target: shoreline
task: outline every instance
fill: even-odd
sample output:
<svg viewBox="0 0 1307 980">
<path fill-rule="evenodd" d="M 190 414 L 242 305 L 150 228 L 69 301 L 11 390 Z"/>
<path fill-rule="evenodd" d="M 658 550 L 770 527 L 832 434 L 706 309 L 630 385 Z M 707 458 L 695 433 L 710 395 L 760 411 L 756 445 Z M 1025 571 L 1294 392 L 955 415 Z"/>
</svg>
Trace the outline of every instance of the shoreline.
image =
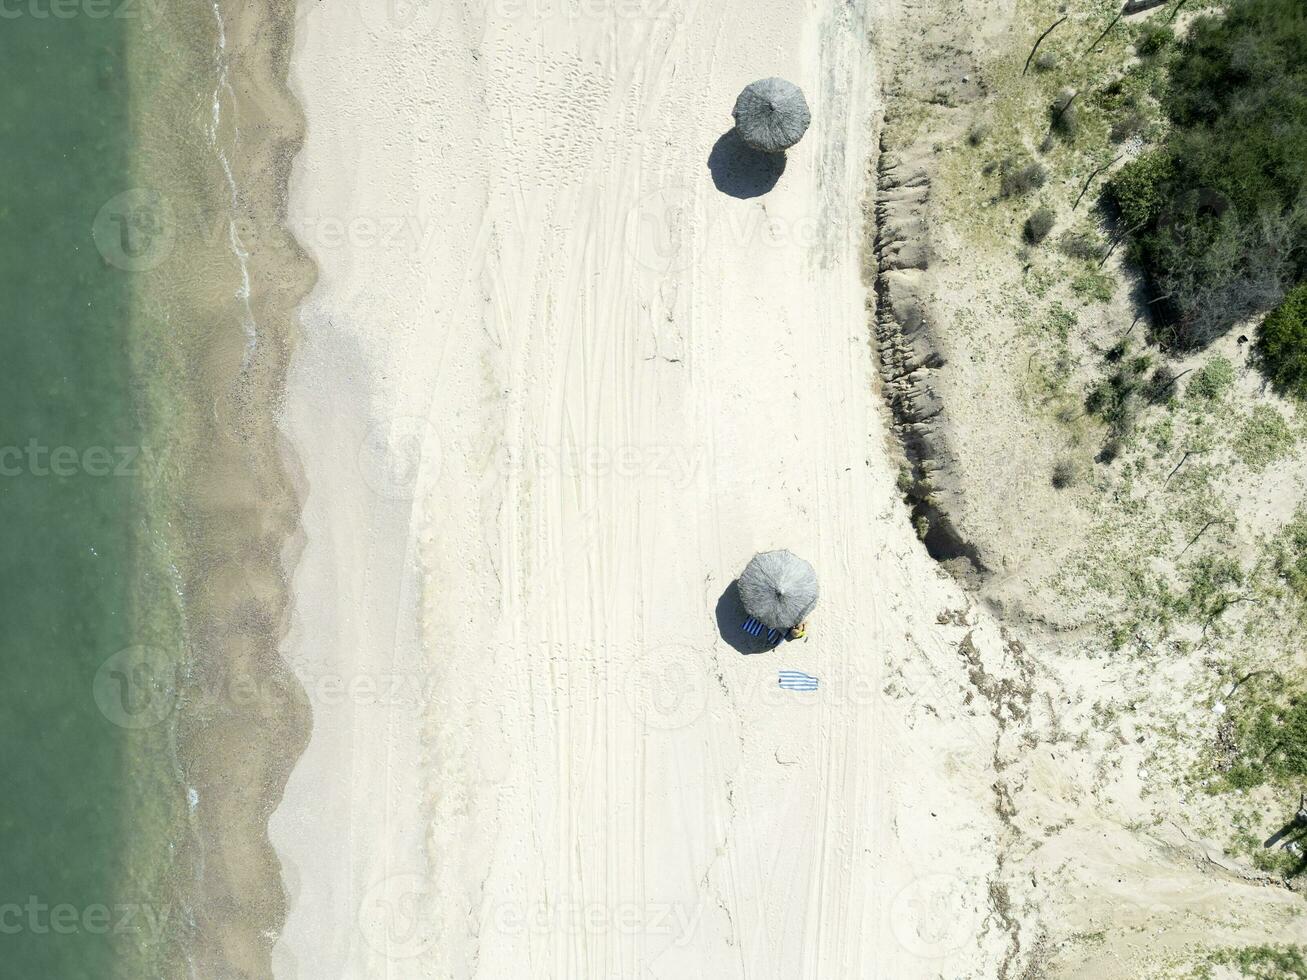
<svg viewBox="0 0 1307 980">
<path fill-rule="evenodd" d="M 312 282 L 313 268 L 281 227 L 289 162 L 299 142 L 303 123 L 283 84 L 293 4 L 256 9 L 218 2 L 207 9 L 163 11 L 130 50 L 137 182 L 161 194 L 168 252 L 138 271 L 136 372 L 144 381 L 153 437 L 171 449 L 147 504 L 158 534 L 151 547 L 169 557 L 171 612 L 158 606 L 159 581 L 144 584 L 142 622 L 169 621 L 181 632 L 184 656 L 176 666 L 175 709 L 166 720 L 179 782 L 172 791 L 190 831 L 165 858 L 139 840 L 141 867 L 165 862 L 178 932 L 167 955 L 167 975 L 268 975 L 268 950 L 284 916 L 284 891 L 277 862 L 267 843 L 266 820 L 310 726 L 304 699 L 277 653 L 288 615 L 285 571 L 298 530 L 298 500 L 274 421 L 293 338 L 291 312 Z M 200 78 L 213 80 L 207 96 L 191 87 Z"/>
</svg>

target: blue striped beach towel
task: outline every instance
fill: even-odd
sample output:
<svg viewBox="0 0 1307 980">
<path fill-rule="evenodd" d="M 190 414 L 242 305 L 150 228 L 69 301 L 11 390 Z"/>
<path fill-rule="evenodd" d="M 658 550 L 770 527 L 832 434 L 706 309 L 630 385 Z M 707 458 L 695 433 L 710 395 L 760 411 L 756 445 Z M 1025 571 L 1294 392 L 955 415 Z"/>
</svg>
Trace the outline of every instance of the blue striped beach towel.
<svg viewBox="0 0 1307 980">
<path fill-rule="evenodd" d="M 815 691 L 818 686 L 818 679 L 801 671 L 793 670 L 780 670 L 779 675 L 779 686 L 783 689 L 797 691 Z"/>
<path fill-rule="evenodd" d="M 767 632 L 766 638 L 768 643 L 775 645 L 779 643 L 784 635 L 782 630 L 767 627 L 760 621 L 753 617 L 749 617 L 742 625 L 741 629 L 748 634 L 756 638 L 761 637 L 765 628 Z"/>
</svg>

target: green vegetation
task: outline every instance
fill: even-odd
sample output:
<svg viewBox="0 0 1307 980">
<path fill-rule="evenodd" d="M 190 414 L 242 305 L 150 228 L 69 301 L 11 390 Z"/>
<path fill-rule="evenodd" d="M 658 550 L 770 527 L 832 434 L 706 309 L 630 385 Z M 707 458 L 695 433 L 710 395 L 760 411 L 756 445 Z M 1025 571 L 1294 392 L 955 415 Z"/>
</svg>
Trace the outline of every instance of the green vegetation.
<svg viewBox="0 0 1307 980">
<path fill-rule="evenodd" d="M 1249 673 L 1230 701 L 1231 742 L 1234 748 L 1224 768 L 1223 778 L 1212 789 L 1250 789 L 1271 781 L 1296 789 L 1307 775 L 1307 691 L 1298 675 L 1265 668 Z M 1284 609 L 1288 622 L 1307 622 L 1307 509 L 1305 505 L 1267 546 L 1266 557 L 1254 573 L 1259 581 L 1240 586 L 1256 593 L 1260 601 L 1274 602 L 1274 609 Z"/>
<path fill-rule="evenodd" d="M 1000 165 L 1000 196 L 1005 198 L 1021 195 L 1043 186 L 1047 179 L 1047 172 L 1043 166 L 1037 162 L 1031 161 L 1021 166 L 1011 159 L 1005 159 Z"/>
<path fill-rule="evenodd" d="M 1226 358 L 1218 356 L 1213 358 L 1197 371 L 1186 387 L 1186 392 L 1191 399 L 1212 402 L 1219 401 L 1234 383 L 1234 367 Z"/>
<path fill-rule="evenodd" d="M 988 136 L 991 130 L 991 125 L 987 122 L 982 120 L 972 124 L 968 131 L 967 137 L 968 143 L 972 146 L 979 146 Z"/>
<path fill-rule="evenodd" d="M 1275 385 L 1283 391 L 1301 398 L 1307 398 L 1307 283 L 1301 283 L 1288 293 L 1283 302 L 1265 318 L 1259 329 L 1258 344 L 1268 374 Z"/>
<path fill-rule="evenodd" d="M 1298 694 L 1256 702 L 1236 718 L 1236 743 L 1238 747 L 1238 760 L 1226 774 L 1226 783 L 1230 788 L 1249 789 L 1275 779 L 1298 780 L 1307 775 L 1307 698 Z"/>
<path fill-rule="evenodd" d="M 1119 455 L 1120 445 L 1134 430 L 1145 400 L 1154 400 L 1155 385 L 1147 379 L 1153 362 L 1148 355 L 1126 356 L 1124 344 L 1108 353 L 1108 359 L 1115 364 L 1110 374 L 1090 388 L 1085 401 L 1086 411 L 1103 421 L 1108 427 L 1108 444 L 1099 460 L 1109 463 Z"/>
<path fill-rule="evenodd" d="M 1024 236 L 1029 243 L 1036 244 L 1042 242 L 1050 232 L 1055 222 L 1055 216 L 1052 210 L 1046 207 L 1040 207 L 1027 218 L 1024 227 Z"/>
<path fill-rule="evenodd" d="M 1174 40 L 1174 33 L 1168 25 L 1154 22 L 1147 22 L 1141 29 L 1135 41 L 1136 52 L 1142 57 L 1147 57 L 1158 54 Z"/>
<path fill-rule="evenodd" d="M 1106 250 L 1100 236 L 1092 230 L 1086 229 L 1079 230 L 1066 230 L 1059 238 L 1058 245 L 1060 250 L 1069 257 L 1090 261 L 1101 260 Z"/>
<path fill-rule="evenodd" d="M 1293 598 L 1299 602 L 1303 610 L 1307 613 L 1307 507 L 1303 507 L 1283 530 L 1271 548 L 1272 564 L 1277 577 L 1284 583 Z"/>
<path fill-rule="evenodd" d="M 1053 468 L 1050 483 L 1056 489 L 1065 489 L 1074 485 L 1080 481 L 1081 469 L 1073 458 L 1062 458 L 1056 462 Z"/>
<path fill-rule="evenodd" d="M 1227 966 L 1238 970 L 1240 975 L 1258 980 L 1307 980 L 1307 949 L 1295 946 L 1273 946 L 1262 945 L 1218 950 L 1209 955 L 1209 962 L 1214 965 Z"/>
<path fill-rule="evenodd" d="M 1076 274 L 1071 281 L 1071 287 L 1076 296 L 1087 302 L 1094 302 L 1105 303 L 1110 302 L 1114 294 L 1115 286 L 1115 280 L 1110 276 L 1095 269 L 1089 269 Z"/>
<path fill-rule="evenodd" d="M 1068 89 L 1063 89 L 1050 106 L 1050 133 L 1054 134 L 1067 141 L 1073 140 L 1078 132 L 1079 124 L 1079 116 L 1076 104 L 1076 93 Z"/>
<path fill-rule="evenodd" d="M 1236 454 L 1244 464 L 1255 470 L 1259 471 L 1289 453 L 1296 441 L 1295 436 L 1281 413 L 1270 405 L 1256 405 L 1233 441 L 1233 446 Z"/>
<path fill-rule="evenodd" d="M 1106 187 L 1107 198 L 1119 209 L 1123 228 L 1134 232 L 1134 254 L 1146 273 L 1168 325 L 1164 340 L 1183 347 L 1205 344 L 1242 317 L 1274 305 L 1287 288 L 1307 275 L 1307 204 L 1302 191 L 1307 182 L 1307 17 L 1302 16 L 1301 0 L 1244 0 L 1226 5 L 1223 14 L 1200 16 L 1168 57 L 1169 80 L 1158 96 L 1170 125 L 1163 143 L 1121 169 Z M 1167 48 L 1164 37 L 1140 39 L 1146 47 Z"/>
<path fill-rule="evenodd" d="M 1134 136 L 1144 136 L 1155 127 L 1157 110 L 1151 93 L 1157 87 L 1155 79 L 1157 72 L 1153 66 L 1138 65 L 1132 68 L 1089 96 L 1088 101 L 1110 120 L 1108 134 L 1111 143 L 1118 144 Z"/>
<path fill-rule="evenodd" d="M 1125 225 L 1132 228 L 1144 226 L 1156 220 L 1168 200 L 1168 189 L 1176 171 L 1169 156 L 1156 152 L 1136 158 L 1121 168 L 1109 183 L 1109 190 Z"/>
</svg>

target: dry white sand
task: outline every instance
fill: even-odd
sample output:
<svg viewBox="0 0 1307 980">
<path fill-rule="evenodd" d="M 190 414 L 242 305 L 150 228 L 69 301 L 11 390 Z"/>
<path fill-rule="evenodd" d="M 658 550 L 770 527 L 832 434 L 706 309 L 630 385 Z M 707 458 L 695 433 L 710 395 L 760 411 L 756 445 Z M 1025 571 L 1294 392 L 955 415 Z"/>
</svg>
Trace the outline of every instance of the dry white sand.
<svg viewBox="0 0 1307 980">
<path fill-rule="evenodd" d="M 291 73 L 310 131 L 293 183 L 291 226 L 321 266 L 291 378 L 284 428 L 305 478 L 304 544 L 295 572 L 295 617 L 285 652 L 311 693 L 314 735 L 270 824 L 290 892 L 290 916 L 275 952 L 279 978 L 851 978 L 991 975 L 1008 941 L 986 903 L 1001 829 L 990 790 L 995 733 L 987 705 L 965 704 L 957 627 L 936 624 L 939 611 L 966 603 L 923 553 L 898 502 L 874 385 L 860 247 L 878 88 L 866 6 L 769 0 L 501 0 L 479 6 L 305 3 Z M 776 73 L 805 88 L 815 121 L 772 191 L 744 200 L 717 189 L 706 162 L 743 84 Z M 815 564 L 823 590 L 808 640 L 747 657 L 731 647 L 739 623 L 718 601 L 753 551 L 787 546 Z M 819 677 L 816 694 L 778 690 L 782 666 Z"/>
</svg>

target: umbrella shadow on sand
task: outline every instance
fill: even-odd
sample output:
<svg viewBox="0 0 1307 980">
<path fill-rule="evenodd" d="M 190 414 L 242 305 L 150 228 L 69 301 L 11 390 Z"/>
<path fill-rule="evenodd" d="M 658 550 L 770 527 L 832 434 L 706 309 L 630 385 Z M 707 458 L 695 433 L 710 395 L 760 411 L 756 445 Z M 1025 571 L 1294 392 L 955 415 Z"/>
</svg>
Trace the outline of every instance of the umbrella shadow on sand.
<svg viewBox="0 0 1307 980">
<path fill-rule="evenodd" d="M 721 136 L 714 145 L 707 161 L 716 188 L 723 193 L 736 198 L 745 199 L 761 196 L 773 188 L 785 170 L 787 157 L 782 153 L 770 154 L 751 148 L 741 138 L 733 127 Z"/>
<path fill-rule="evenodd" d="M 748 615 L 744 608 L 738 589 L 738 579 L 730 583 L 718 599 L 716 606 L 716 619 L 720 635 L 725 642 L 738 652 L 745 655 L 759 654 L 774 649 L 775 645 L 767 642 L 765 633 L 761 636 L 756 638 L 744 632 L 741 628 Z"/>
</svg>

